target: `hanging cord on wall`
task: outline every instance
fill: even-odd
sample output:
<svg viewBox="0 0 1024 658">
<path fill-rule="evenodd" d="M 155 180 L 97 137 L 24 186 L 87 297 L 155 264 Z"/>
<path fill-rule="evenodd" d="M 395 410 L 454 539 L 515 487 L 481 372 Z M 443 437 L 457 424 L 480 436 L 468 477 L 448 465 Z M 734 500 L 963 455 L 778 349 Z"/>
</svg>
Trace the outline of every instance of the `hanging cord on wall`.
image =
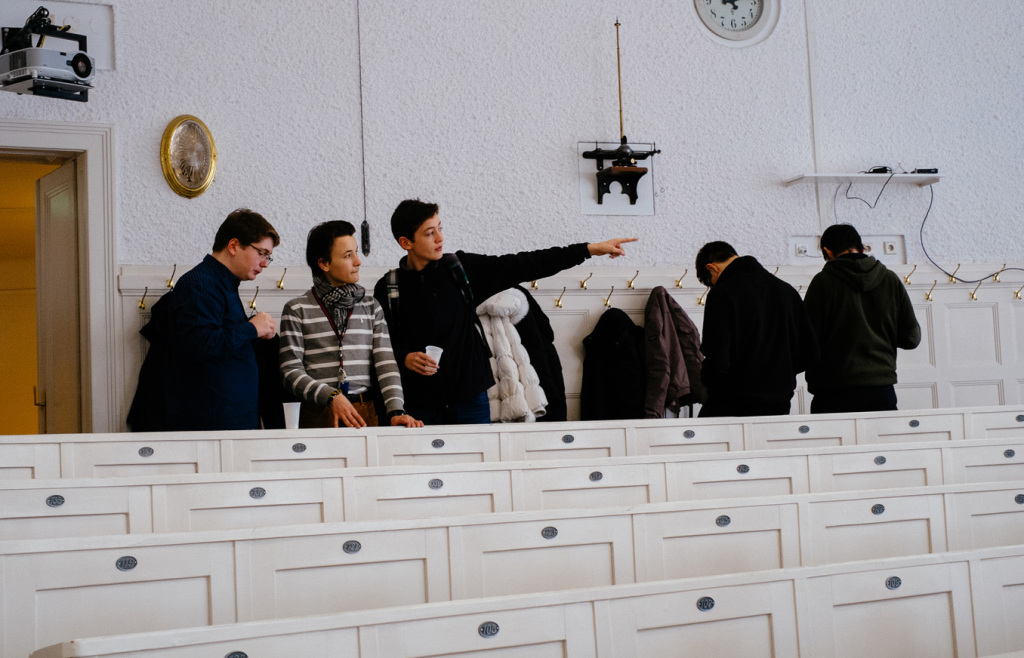
<svg viewBox="0 0 1024 658">
<path fill-rule="evenodd" d="M 942 268 L 929 254 L 925 245 L 923 237 L 923 231 L 933 205 L 934 199 L 934 186 L 929 184 L 930 196 L 929 204 L 921 224 L 919 232 L 919 238 L 922 249 L 926 257 L 931 263 L 935 267 L 941 272 L 947 275 L 950 279 L 966 283 L 979 283 L 985 280 L 996 277 L 1003 272 L 1008 271 L 1024 271 L 1024 268 L 1012 267 L 1005 267 L 996 272 L 978 279 L 972 280 L 965 279 L 955 276 L 955 272 L 951 273 Z"/>
<path fill-rule="evenodd" d="M 896 173 L 890 172 L 888 177 L 882 186 L 874 202 L 869 202 L 864 198 L 850 195 L 850 190 L 852 186 L 852 181 L 848 183 L 845 198 L 849 200 L 858 200 L 864 202 L 871 209 L 875 208 L 882 194 Z"/>
<path fill-rule="evenodd" d="M 896 174 L 891 168 L 887 167 L 889 173 L 888 177 L 883 184 L 874 202 L 870 202 L 862 197 L 850 195 L 850 190 L 854 181 L 845 182 L 846 187 L 845 198 L 849 200 L 857 200 L 866 204 L 870 209 L 874 209 L 879 201 L 881 196 L 890 182 Z M 839 223 L 837 204 L 837 199 L 839 192 L 845 183 L 839 183 L 835 190 L 833 200 L 833 212 L 836 222 Z M 871 172 L 862 171 L 858 173 L 873 173 Z"/>
<path fill-rule="evenodd" d="M 361 157 L 363 197 L 363 209 L 364 219 L 360 227 L 362 254 L 367 257 L 370 253 L 370 229 L 367 217 L 367 202 L 365 156 L 365 135 L 364 120 L 362 67 L 361 54 L 361 32 L 360 1 L 356 0 L 357 36 L 357 57 L 359 73 L 359 90 Z"/>
<path fill-rule="evenodd" d="M 955 271 L 951 273 L 944 269 L 930 256 L 924 243 L 923 234 L 924 228 L 934 203 L 934 185 L 928 185 L 930 193 L 930 200 L 919 230 L 919 238 L 922 249 L 929 262 L 941 272 L 949 277 L 951 281 L 959 281 L 965 283 L 979 283 L 990 278 L 998 281 L 998 276 L 1005 271 L 1024 271 L 1024 268 L 1010 267 L 1004 267 L 998 271 L 994 272 L 979 279 L 969 280 L 955 276 Z M 846 188 L 845 198 L 864 202 L 871 209 L 875 208 L 882 194 L 897 172 L 886 166 L 889 175 L 873 203 L 865 199 L 849 194 L 852 182 L 845 183 Z M 836 224 L 839 223 L 837 207 L 837 200 L 839 192 L 845 184 L 840 182 L 836 187 L 833 197 L 833 212 Z M 876 173 L 862 171 L 861 173 Z"/>
</svg>

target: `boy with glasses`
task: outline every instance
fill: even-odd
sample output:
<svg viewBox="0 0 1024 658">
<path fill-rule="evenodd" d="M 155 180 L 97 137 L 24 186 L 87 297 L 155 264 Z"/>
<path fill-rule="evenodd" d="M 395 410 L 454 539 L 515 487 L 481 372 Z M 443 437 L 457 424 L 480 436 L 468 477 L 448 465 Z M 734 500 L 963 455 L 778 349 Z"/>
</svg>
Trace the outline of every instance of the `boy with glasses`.
<svg viewBox="0 0 1024 658">
<path fill-rule="evenodd" d="M 272 316 L 262 311 L 248 318 L 238 294 L 240 281 L 255 279 L 271 262 L 273 248 L 280 244 L 279 235 L 269 222 L 258 213 L 242 207 L 229 214 L 217 231 L 211 254 L 204 257 L 201 263 L 180 277 L 170 298 L 168 333 L 169 348 L 165 396 L 168 430 L 259 429 L 258 374 L 253 344 L 256 339 L 270 339 L 276 335 L 276 324 Z"/>
</svg>

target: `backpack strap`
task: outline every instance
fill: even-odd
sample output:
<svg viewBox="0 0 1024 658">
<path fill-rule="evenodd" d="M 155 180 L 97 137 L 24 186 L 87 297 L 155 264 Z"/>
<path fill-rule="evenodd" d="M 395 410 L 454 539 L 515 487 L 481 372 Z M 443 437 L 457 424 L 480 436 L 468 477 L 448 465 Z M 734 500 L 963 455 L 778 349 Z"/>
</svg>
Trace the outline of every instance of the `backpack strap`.
<svg viewBox="0 0 1024 658">
<path fill-rule="evenodd" d="M 460 291 L 464 301 L 470 309 L 475 310 L 475 304 L 472 289 L 467 275 L 461 262 L 455 253 L 443 254 L 442 260 L 447 266 L 452 277 Z"/>
<path fill-rule="evenodd" d="M 447 267 L 472 317 L 485 349 L 489 358 L 493 356 L 486 338 L 486 333 L 476 312 L 476 307 L 470 282 L 463 266 L 456 254 L 452 253 L 442 255 L 442 261 Z"/>
</svg>

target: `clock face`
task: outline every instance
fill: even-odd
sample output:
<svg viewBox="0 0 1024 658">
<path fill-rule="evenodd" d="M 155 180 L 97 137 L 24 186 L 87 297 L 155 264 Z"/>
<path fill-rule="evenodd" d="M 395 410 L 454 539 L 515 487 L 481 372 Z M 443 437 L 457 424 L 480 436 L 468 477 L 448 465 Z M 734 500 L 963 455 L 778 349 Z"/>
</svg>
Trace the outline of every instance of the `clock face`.
<svg viewBox="0 0 1024 658">
<path fill-rule="evenodd" d="M 182 115 L 171 122 L 165 131 L 161 146 L 161 161 L 165 177 L 172 189 L 180 195 L 190 198 L 201 195 L 212 182 L 216 167 L 216 150 L 211 134 L 203 122 L 197 118 L 187 115 Z"/>
<path fill-rule="evenodd" d="M 766 5 L 773 5 L 779 0 L 693 0 L 698 15 L 705 26 L 716 36 L 731 41 L 743 41 L 765 36 L 766 16 Z"/>
</svg>

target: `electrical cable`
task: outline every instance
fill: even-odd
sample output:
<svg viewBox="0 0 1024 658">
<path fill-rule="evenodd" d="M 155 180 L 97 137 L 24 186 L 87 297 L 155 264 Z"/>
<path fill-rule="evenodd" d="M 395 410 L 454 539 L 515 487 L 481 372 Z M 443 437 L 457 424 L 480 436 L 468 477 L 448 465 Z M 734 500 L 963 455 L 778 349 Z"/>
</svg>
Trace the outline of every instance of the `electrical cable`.
<svg viewBox="0 0 1024 658">
<path fill-rule="evenodd" d="M 359 101 L 360 149 L 363 199 L 363 214 L 364 218 L 360 226 L 361 251 L 364 256 L 369 256 L 371 249 L 371 239 L 370 228 L 367 216 L 367 199 L 365 143 L 364 100 L 363 94 L 361 24 L 360 1 L 356 0 L 357 53 L 357 60 L 359 75 Z"/>
<path fill-rule="evenodd" d="M 858 200 L 864 202 L 870 209 L 874 209 L 887 186 L 896 174 L 890 170 L 888 177 L 882 186 L 874 202 L 868 202 L 867 200 L 857 196 L 850 196 L 849 192 L 854 181 L 850 181 L 847 185 L 847 190 L 845 196 L 846 199 L 853 200 Z M 869 172 L 860 172 L 864 174 Z"/>
<path fill-rule="evenodd" d="M 930 193 L 930 200 L 919 230 L 919 238 L 922 249 L 926 257 L 931 263 L 938 270 L 952 279 L 964 283 L 979 283 L 1007 271 L 1024 271 L 1024 268 L 1014 267 L 1005 268 L 979 279 L 971 280 L 961 278 L 955 276 L 941 267 L 929 254 L 925 245 L 923 237 L 923 231 L 933 205 L 934 199 L 934 187 L 930 183 L 929 187 Z"/>
<path fill-rule="evenodd" d="M 858 200 L 864 202 L 870 209 L 874 209 L 877 205 L 883 192 L 896 174 L 892 168 L 887 166 L 879 166 L 872 169 L 880 169 L 885 168 L 885 172 L 862 171 L 857 173 L 865 174 L 872 173 L 888 173 L 889 175 L 879 191 L 874 202 L 869 202 L 864 198 L 850 195 L 850 190 L 852 187 L 853 181 L 846 182 L 847 188 L 844 197 L 850 200 Z M 839 223 L 837 207 L 837 199 L 839 191 L 842 187 L 844 183 L 839 183 L 836 188 L 833 198 L 833 213 L 837 223 Z"/>
<path fill-rule="evenodd" d="M 919 239 L 923 252 L 930 263 L 941 272 L 953 280 L 965 283 L 979 283 L 988 279 L 993 279 L 1002 272 L 1011 271 L 1024 271 L 1024 268 L 1016 267 L 1007 267 L 978 279 L 971 280 L 958 277 L 942 268 L 928 253 L 923 236 L 924 228 L 934 203 L 934 189 L 933 184 L 929 184 L 930 197 L 929 203 L 919 229 Z M 848 199 L 862 201 L 871 209 L 875 208 L 883 192 L 896 173 L 891 168 L 887 167 L 889 175 L 872 204 L 862 197 L 850 196 L 849 192 L 853 182 L 846 183 L 847 188 L 844 196 Z M 833 212 L 836 224 L 839 223 L 837 204 L 838 195 L 844 184 L 840 182 L 836 187 L 833 197 Z M 872 173 L 862 171 L 861 173 Z"/>
</svg>

